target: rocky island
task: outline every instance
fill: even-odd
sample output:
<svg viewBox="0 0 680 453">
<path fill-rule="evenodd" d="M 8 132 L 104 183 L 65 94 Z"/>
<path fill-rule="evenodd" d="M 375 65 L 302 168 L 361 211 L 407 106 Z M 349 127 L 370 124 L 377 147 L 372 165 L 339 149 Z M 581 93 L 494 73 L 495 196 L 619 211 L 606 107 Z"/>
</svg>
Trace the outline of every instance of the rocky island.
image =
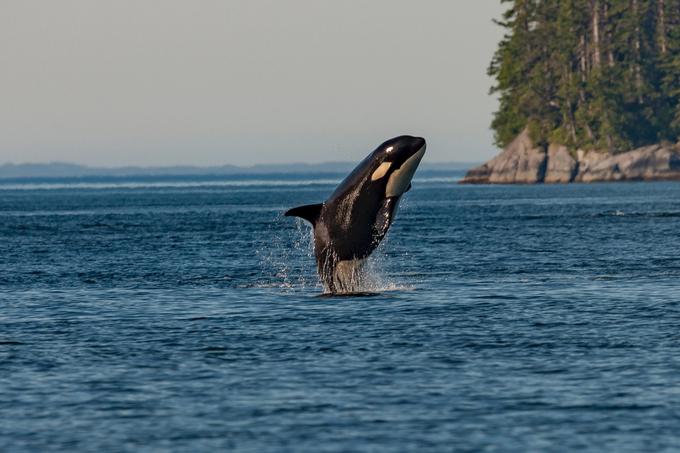
<svg viewBox="0 0 680 453">
<path fill-rule="evenodd" d="M 626 1 L 596 0 L 542 1 L 512 0 L 508 9 L 498 24 L 506 30 L 487 72 L 496 80 L 491 92 L 499 96 L 500 105 L 492 123 L 496 144 L 504 151 L 484 164 L 470 170 L 461 182 L 470 184 L 545 183 L 680 180 L 680 0 Z"/>
<path fill-rule="evenodd" d="M 480 166 L 469 170 L 460 182 L 464 184 L 512 184 L 592 182 L 636 181 L 680 180 L 680 144 L 665 143 L 652 145 L 621 153 L 612 153 L 605 151 L 590 151 L 578 150 L 572 153 L 566 146 L 553 144 L 545 147 L 535 145 L 526 130 L 508 145 L 499 155 Z"/>
</svg>

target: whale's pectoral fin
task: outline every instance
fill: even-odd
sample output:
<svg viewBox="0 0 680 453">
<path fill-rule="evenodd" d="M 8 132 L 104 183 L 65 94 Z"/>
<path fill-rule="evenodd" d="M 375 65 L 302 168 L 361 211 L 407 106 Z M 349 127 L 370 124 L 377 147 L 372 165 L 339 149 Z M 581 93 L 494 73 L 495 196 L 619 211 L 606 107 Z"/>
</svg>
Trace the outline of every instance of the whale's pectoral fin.
<svg viewBox="0 0 680 453">
<path fill-rule="evenodd" d="M 386 199 L 378 212 L 373 229 L 373 239 L 375 244 L 378 244 L 383 239 L 390 227 L 396 213 L 399 202 L 399 197 L 391 197 Z"/>
<path fill-rule="evenodd" d="M 293 216 L 302 218 L 308 221 L 314 226 L 318 220 L 322 210 L 323 204 L 313 204 L 311 205 L 306 205 L 293 208 L 287 211 L 284 215 L 287 216 Z"/>
</svg>

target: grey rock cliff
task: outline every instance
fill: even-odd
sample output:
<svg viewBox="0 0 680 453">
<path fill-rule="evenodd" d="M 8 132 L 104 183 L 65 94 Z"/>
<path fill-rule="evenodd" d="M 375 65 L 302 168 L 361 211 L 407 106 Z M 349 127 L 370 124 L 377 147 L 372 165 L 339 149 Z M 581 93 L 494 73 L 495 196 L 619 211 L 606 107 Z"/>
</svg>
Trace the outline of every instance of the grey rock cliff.
<svg viewBox="0 0 680 453">
<path fill-rule="evenodd" d="M 533 183 L 542 182 L 544 177 L 546 162 L 546 154 L 544 150 L 534 146 L 526 129 L 497 156 L 488 162 L 469 171 L 462 182 L 467 183 L 491 183 L 495 184 L 520 183 Z"/>
<path fill-rule="evenodd" d="M 627 181 L 680 180 L 680 151 L 677 146 L 669 145 L 652 145 L 624 153 L 614 155 L 601 153 L 595 159 L 591 157 L 588 161 L 589 165 L 582 168 L 574 181 L 581 182 Z M 587 156 L 595 153 L 588 153 Z"/>
<path fill-rule="evenodd" d="M 644 147 L 620 154 L 612 154 L 604 152 L 579 150 L 573 156 L 565 146 L 551 144 L 546 150 L 533 144 L 526 129 L 497 156 L 481 166 L 471 169 L 460 183 L 481 184 L 514 184 L 588 182 L 680 180 L 680 145 L 661 144 Z"/>
<path fill-rule="evenodd" d="M 547 153 L 547 163 L 545 176 L 543 182 L 548 183 L 568 183 L 574 180 L 579 167 L 578 163 L 571 155 L 569 151 L 565 146 L 553 144 L 549 146 Z"/>
</svg>

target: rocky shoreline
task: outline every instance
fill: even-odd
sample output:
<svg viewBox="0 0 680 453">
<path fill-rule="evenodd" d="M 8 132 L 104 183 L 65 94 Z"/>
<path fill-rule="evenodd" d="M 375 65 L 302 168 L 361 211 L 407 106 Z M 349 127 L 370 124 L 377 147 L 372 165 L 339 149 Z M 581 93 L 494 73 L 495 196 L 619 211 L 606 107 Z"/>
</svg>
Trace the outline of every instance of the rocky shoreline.
<svg viewBox="0 0 680 453">
<path fill-rule="evenodd" d="M 680 144 L 656 144 L 617 154 L 598 151 L 587 151 L 579 150 L 572 154 L 565 146 L 552 144 L 546 148 L 534 145 L 526 129 L 497 156 L 480 166 L 469 170 L 460 183 L 465 184 L 518 184 L 590 182 L 643 181 L 680 180 Z"/>
</svg>

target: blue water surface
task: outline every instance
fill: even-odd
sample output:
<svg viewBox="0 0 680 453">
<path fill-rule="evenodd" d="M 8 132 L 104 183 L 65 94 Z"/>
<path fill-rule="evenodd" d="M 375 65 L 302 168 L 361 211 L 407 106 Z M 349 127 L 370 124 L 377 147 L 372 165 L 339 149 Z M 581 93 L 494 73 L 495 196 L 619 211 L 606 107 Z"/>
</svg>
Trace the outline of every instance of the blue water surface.
<svg viewBox="0 0 680 453">
<path fill-rule="evenodd" d="M 210 180 L 9 182 L 0 184 L 0 451 L 243 451 L 247 452 L 434 451 L 677 451 L 680 447 L 680 183 L 641 183 L 552 186 L 459 186 L 456 175 L 418 173 L 385 243 L 374 253 L 372 294 L 358 297 L 321 297 L 306 224 L 281 215 L 289 207 L 324 200 L 343 175 L 269 176 Z"/>
</svg>

